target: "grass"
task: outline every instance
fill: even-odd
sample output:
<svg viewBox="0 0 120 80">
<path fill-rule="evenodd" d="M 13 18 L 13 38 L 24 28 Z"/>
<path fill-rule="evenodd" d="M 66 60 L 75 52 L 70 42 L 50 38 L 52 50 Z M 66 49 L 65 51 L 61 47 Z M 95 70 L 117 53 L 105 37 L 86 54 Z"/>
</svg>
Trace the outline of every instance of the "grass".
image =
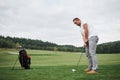
<svg viewBox="0 0 120 80">
<path fill-rule="evenodd" d="M 79 67 L 79 68 L 76 73 L 75 71 L 74 74 L 71 70 L 71 69 L 76 67 L 77 62 L 80 55 L 80 54 L 68 52 L 63 52 L 51 51 L 33 50 L 27 50 L 27 51 L 30 55 L 32 57 L 32 61 L 31 68 L 32 69 L 28 70 L 21 69 L 19 62 L 18 61 L 15 67 L 15 70 L 11 70 L 11 68 L 13 65 L 17 57 L 17 55 L 15 54 L 8 54 L 8 52 L 16 52 L 16 50 L 12 49 L 0 49 L 0 80 L 36 80 L 120 80 L 120 54 L 99 54 L 97 55 L 99 59 L 99 67 L 100 69 L 98 74 L 93 75 L 89 75 L 84 72 L 84 70 L 87 66 L 87 59 L 85 55 L 86 54 L 83 54 Z"/>
</svg>

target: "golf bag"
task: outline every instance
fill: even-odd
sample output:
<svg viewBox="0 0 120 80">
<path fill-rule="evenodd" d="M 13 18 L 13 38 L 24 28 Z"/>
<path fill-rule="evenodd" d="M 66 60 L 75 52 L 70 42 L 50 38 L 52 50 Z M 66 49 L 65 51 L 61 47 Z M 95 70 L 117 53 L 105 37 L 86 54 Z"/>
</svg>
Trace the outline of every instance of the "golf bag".
<svg viewBox="0 0 120 80">
<path fill-rule="evenodd" d="M 30 69 L 31 59 L 31 58 L 24 49 L 22 50 L 20 50 L 19 53 L 19 60 L 21 67 L 24 67 L 24 69 Z"/>
</svg>

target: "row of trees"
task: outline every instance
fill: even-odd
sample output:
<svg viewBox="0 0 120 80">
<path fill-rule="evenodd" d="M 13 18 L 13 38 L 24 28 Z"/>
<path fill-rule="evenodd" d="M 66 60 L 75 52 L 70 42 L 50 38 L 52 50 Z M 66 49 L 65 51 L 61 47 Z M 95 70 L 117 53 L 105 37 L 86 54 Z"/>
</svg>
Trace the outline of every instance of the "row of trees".
<svg viewBox="0 0 120 80">
<path fill-rule="evenodd" d="M 78 52 L 85 52 L 84 48 L 82 47 L 77 47 L 70 45 L 58 45 L 54 43 L 49 42 L 45 42 L 41 40 L 35 40 L 23 38 L 10 37 L 8 36 L 9 37 L 0 36 L 0 48 L 15 48 L 16 46 L 20 46 L 20 45 L 28 49 L 35 49 L 44 50 L 59 51 L 63 51 Z M 120 53 L 120 41 L 114 41 L 116 42 L 111 42 L 107 43 L 99 44 L 97 48 L 97 52 L 100 53 Z"/>
<path fill-rule="evenodd" d="M 59 51 L 65 51 L 76 52 L 80 52 L 82 48 L 81 49 L 77 47 L 70 45 L 58 45 L 54 43 L 49 42 L 45 42 L 41 40 L 35 40 L 23 38 L 10 37 L 8 36 L 9 37 L 0 36 L 0 47 L 3 48 L 14 48 L 19 45 L 20 45 L 28 49 L 35 49 L 44 50 Z"/>
<path fill-rule="evenodd" d="M 111 42 L 100 44 L 97 46 L 97 53 L 120 53 L 120 41 L 113 41 L 115 42 Z"/>
</svg>

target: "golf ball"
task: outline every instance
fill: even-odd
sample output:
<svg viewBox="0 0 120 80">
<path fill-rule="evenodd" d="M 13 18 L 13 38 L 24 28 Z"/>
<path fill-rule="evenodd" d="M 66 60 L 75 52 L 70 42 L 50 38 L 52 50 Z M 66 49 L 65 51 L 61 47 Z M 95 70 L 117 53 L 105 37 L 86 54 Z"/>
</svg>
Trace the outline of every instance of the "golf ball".
<svg viewBox="0 0 120 80">
<path fill-rule="evenodd" d="M 75 72 L 76 70 L 77 69 L 72 69 L 72 72 Z"/>
</svg>

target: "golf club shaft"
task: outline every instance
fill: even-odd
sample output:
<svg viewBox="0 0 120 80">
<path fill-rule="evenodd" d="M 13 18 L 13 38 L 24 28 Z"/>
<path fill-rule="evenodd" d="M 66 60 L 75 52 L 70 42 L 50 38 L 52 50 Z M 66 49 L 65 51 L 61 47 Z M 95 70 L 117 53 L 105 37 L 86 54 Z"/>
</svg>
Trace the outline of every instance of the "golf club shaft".
<svg viewBox="0 0 120 80">
<path fill-rule="evenodd" d="M 78 69 L 78 66 L 79 64 L 83 53 L 81 53 L 77 64 L 76 69 Z"/>
</svg>

